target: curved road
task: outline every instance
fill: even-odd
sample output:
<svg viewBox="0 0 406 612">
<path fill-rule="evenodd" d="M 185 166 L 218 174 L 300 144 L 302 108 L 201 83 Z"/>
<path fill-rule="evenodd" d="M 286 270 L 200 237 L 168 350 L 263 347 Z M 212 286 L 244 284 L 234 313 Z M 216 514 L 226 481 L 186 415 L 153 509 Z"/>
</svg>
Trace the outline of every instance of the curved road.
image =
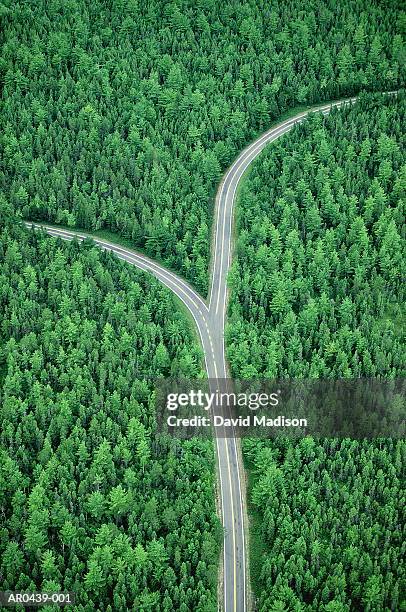
<svg viewBox="0 0 406 612">
<path fill-rule="evenodd" d="M 69 230 L 64 230 L 42 224 L 26 222 L 27 226 L 45 230 L 49 235 L 67 240 L 90 238 L 101 248 L 112 252 L 125 261 L 151 273 L 179 297 L 192 315 L 198 329 L 204 352 L 207 374 L 213 391 L 220 385 L 227 386 L 227 371 L 224 346 L 224 330 L 227 300 L 227 275 L 231 264 L 233 210 L 237 187 L 245 171 L 265 146 L 287 132 L 296 124 L 304 120 L 309 113 L 319 111 L 326 115 L 332 107 L 355 101 L 353 98 L 309 109 L 273 127 L 244 149 L 225 174 L 217 193 L 214 230 L 214 254 L 209 305 L 186 281 L 142 254 L 95 237 Z M 221 511 L 224 530 L 223 563 L 223 612 L 245 612 L 249 606 L 246 582 L 246 554 L 245 550 L 243 490 L 241 484 L 242 470 L 237 438 L 216 437 L 218 479 L 221 501 Z"/>
</svg>

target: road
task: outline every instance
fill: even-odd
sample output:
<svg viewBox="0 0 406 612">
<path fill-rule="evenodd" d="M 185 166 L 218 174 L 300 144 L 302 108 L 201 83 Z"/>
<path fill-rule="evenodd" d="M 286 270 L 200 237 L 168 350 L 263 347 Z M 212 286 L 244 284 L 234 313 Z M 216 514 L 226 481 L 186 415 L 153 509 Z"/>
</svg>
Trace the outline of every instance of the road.
<svg viewBox="0 0 406 612">
<path fill-rule="evenodd" d="M 214 231 L 214 242 L 211 289 L 208 304 L 186 281 L 142 254 L 95 237 L 69 230 L 64 230 L 43 224 L 26 222 L 27 227 L 43 228 L 49 235 L 67 240 L 91 238 L 100 248 L 115 253 L 117 257 L 153 275 L 177 295 L 192 315 L 197 327 L 204 352 L 207 375 L 214 392 L 217 382 L 223 387 L 228 385 L 224 343 L 224 331 L 227 303 L 227 277 L 231 262 L 233 211 L 237 187 L 245 171 L 266 145 L 272 142 L 287 132 L 296 124 L 304 120 L 309 113 L 319 111 L 326 115 L 333 106 L 339 106 L 356 100 L 352 98 L 309 109 L 273 127 L 244 149 L 225 174 L 219 188 L 216 199 Z M 230 437 L 216 437 L 217 464 L 222 520 L 224 531 L 223 562 L 223 589 L 221 609 L 225 612 L 244 612 L 250 607 L 247 595 L 247 581 L 244 505 L 243 470 L 240 459 L 239 442 L 234 435 Z"/>
</svg>

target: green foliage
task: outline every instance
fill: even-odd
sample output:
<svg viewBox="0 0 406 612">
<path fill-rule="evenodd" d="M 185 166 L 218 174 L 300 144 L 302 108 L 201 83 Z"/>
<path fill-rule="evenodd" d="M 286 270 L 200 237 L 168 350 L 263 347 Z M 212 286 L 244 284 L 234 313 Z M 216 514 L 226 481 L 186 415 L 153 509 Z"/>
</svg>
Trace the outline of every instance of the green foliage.
<svg viewBox="0 0 406 612">
<path fill-rule="evenodd" d="M 0 243 L 3 265 L 0 286 L 2 312 L 0 362 L 1 400 L 1 575 L 3 588 L 60 588 L 76 591 L 81 610 L 214 610 L 219 531 L 213 510 L 213 448 L 195 442 L 180 444 L 154 438 L 152 376 L 201 375 L 201 358 L 171 297 L 156 283 L 89 245 L 61 244 L 12 228 L 18 215 L 96 230 L 111 230 L 181 273 L 206 292 L 213 193 L 222 172 L 245 143 L 290 107 L 353 94 L 363 89 L 395 89 L 404 82 L 403 18 L 394 2 L 317 0 L 280 2 L 219 0 L 123 1 L 4 0 L 0 7 L 2 55 L 0 77 L 2 87 L 0 197 L 0 222 L 8 224 Z M 353 128 L 336 113 L 326 123 L 316 118 L 294 132 L 301 136 L 315 132 L 311 146 L 291 155 L 285 168 L 282 151 L 253 177 L 259 196 L 244 193 L 246 228 L 240 227 L 239 263 L 233 268 L 232 330 L 229 355 L 235 374 L 301 375 L 395 374 L 399 367 L 399 323 L 400 251 L 404 237 L 398 227 L 404 199 L 397 111 L 368 111 L 366 101 L 362 120 L 379 119 L 379 128 L 371 131 L 354 117 Z M 283 577 L 274 598 L 264 602 L 265 610 L 299 609 L 294 584 Z M 382 580 L 377 571 L 368 577 L 360 602 L 368 609 L 381 604 Z M 258 505 L 264 503 L 269 482 L 282 490 L 279 458 L 252 496 Z M 343 610 L 342 600 L 329 592 L 322 595 L 325 610 Z M 294 550 L 299 559 L 308 558 L 309 544 L 304 530 Z M 274 179 L 278 198 L 266 188 L 269 175 Z M 276 214 L 262 208 L 262 195 Z"/>
<path fill-rule="evenodd" d="M 216 610 L 216 576 L 221 533 L 214 505 L 214 457 L 212 444 L 196 441 L 180 442 L 155 435 L 153 377 L 171 375 L 194 377 L 202 376 L 202 355 L 171 294 L 155 280 L 92 245 L 60 242 L 12 223 L 2 228 L 0 247 L 0 305 L 2 313 L 0 361 L 5 373 L 0 395 L 0 503 L 2 514 L 0 569 L 3 589 L 24 590 L 59 589 L 76 592 L 77 605 L 86 612 L 101 610 L 153 609 Z"/>
<path fill-rule="evenodd" d="M 278 439 L 272 442 L 273 461 L 269 462 L 269 445 L 265 442 L 244 440 L 244 451 L 252 474 L 251 502 L 262 517 L 259 537 L 266 542 L 268 550 L 262 561 L 262 569 L 259 577 L 258 608 L 261 612 L 268 612 L 278 600 L 282 609 L 325 610 L 399 610 L 406 585 L 406 578 L 402 562 L 405 495 L 402 472 L 406 448 L 404 441 L 382 440 L 378 441 L 328 440 L 308 446 L 308 438 L 295 444 L 288 440 Z"/>
<path fill-rule="evenodd" d="M 405 96 L 390 99 L 380 96 L 364 95 L 355 106 L 333 111 L 327 118 L 317 113 L 271 146 L 254 164 L 242 188 L 238 211 L 237 259 L 233 268 L 233 288 L 227 334 L 228 354 L 234 374 L 238 375 L 249 362 L 256 375 L 270 377 L 345 377 L 402 375 L 403 351 L 401 322 L 404 299 L 405 203 L 404 183 L 406 163 L 402 118 L 405 113 Z"/>
<path fill-rule="evenodd" d="M 394 89 L 404 81 L 404 49 L 401 36 L 402 21 L 396 3 L 360 0 L 312 0 L 304 6 L 301 0 L 270 3 L 263 0 L 198 2 L 194 0 L 114 2 L 75 0 L 64 4 L 57 0 L 4 0 L 0 18 L 3 26 L 0 77 L 4 86 L 2 121 L 4 160 L 2 186 L 11 202 L 24 216 L 93 230 L 101 228 L 113 230 L 155 258 L 159 258 L 191 280 L 202 292 L 206 292 L 209 246 L 207 239 L 212 219 L 212 196 L 220 175 L 245 143 L 290 107 L 350 95 L 362 89 Z M 275 313 L 283 307 L 283 298 L 275 304 Z"/>
<path fill-rule="evenodd" d="M 404 375 L 404 320 L 405 184 L 406 152 L 402 122 L 405 115 L 405 95 L 392 98 L 363 95 L 354 107 L 334 111 L 327 117 L 314 115 L 271 146 L 255 161 L 241 190 L 238 217 L 237 260 L 234 265 L 228 336 L 228 353 L 234 375 L 244 376 L 247 364 L 251 364 L 251 376 L 280 377 L 392 377 Z M 250 472 L 249 503 L 255 518 L 255 537 L 266 550 L 260 562 L 253 550 L 254 585 L 259 610 L 366 611 L 401 609 L 406 580 L 402 558 L 404 551 L 405 498 L 404 483 L 405 442 L 385 439 L 371 441 L 303 439 L 296 441 L 280 438 L 272 441 L 244 440 L 243 451 Z"/>
</svg>

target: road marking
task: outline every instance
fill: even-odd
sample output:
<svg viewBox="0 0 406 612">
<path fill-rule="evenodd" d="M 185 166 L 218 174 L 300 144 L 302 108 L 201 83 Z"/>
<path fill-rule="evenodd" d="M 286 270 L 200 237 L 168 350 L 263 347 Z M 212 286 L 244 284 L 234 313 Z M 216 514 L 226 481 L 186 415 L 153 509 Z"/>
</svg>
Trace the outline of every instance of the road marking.
<svg viewBox="0 0 406 612">
<path fill-rule="evenodd" d="M 219 445 L 219 439 L 216 435 L 216 444 L 217 460 L 218 470 L 220 481 L 221 497 L 221 501 L 222 509 L 221 516 L 223 519 L 222 523 L 224 529 L 224 490 L 221 472 L 221 467 Z M 224 538 L 223 541 L 223 571 L 225 577 L 226 567 L 226 553 L 224 543 Z M 227 584 L 225 578 L 223 582 L 224 594 L 224 612 L 226 612 L 226 602 Z"/>
<path fill-rule="evenodd" d="M 239 485 L 240 516 L 241 520 L 241 541 L 243 561 L 242 569 L 243 581 L 243 612 L 245 612 L 246 603 L 245 596 L 245 544 L 243 528 L 244 526 L 244 518 L 240 485 L 239 467 L 236 443 L 235 430 L 233 423 L 231 426 L 233 434 L 231 438 L 233 440 L 236 463 L 237 481 Z M 234 517 L 234 497 L 231 489 L 232 518 L 233 532 L 234 567 L 234 610 L 236 610 L 237 601 L 236 578 L 237 552 L 235 537 L 235 529 L 236 529 Z M 223 361 L 222 365 L 224 378 L 226 386 L 226 392 L 229 393 L 229 383 L 226 370 L 226 363 L 224 357 L 224 349 L 223 351 Z M 228 451 L 228 444 L 226 440 L 226 453 L 229 473 L 230 471 L 230 461 Z M 230 480 L 230 488 L 232 489 L 231 484 Z M 224 348 L 224 342 L 223 344 L 223 350 Z M 230 412 L 230 417 L 232 416 Z"/>
<path fill-rule="evenodd" d="M 227 174 L 227 178 L 231 177 L 230 182 L 225 197 L 225 206 L 223 215 L 221 253 L 219 271 L 219 280 L 216 307 L 216 314 L 218 313 L 218 309 L 220 297 L 220 289 L 225 284 L 221 282 L 222 278 L 223 260 L 225 236 L 225 231 L 227 207 L 229 201 L 228 194 L 236 175 L 238 178 L 236 185 L 237 185 L 243 173 L 238 177 L 239 170 L 252 155 L 255 157 L 266 145 L 273 136 L 285 127 L 285 124 L 284 126 L 273 128 L 272 131 L 261 137 L 260 142 L 256 141 L 244 152 L 239 156 Z M 230 213 L 229 218 L 231 222 L 232 217 L 233 200 L 230 200 Z M 223 188 L 221 192 L 221 199 L 223 196 L 224 185 L 226 181 L 224 181 Z M 211 300 L 210 298 L 209 310 L 211 306 Z M 249 163 L 245 166 L 244 171 L 249 164 Z M 220 208 L 220 201 L 219 199 L 219 210 Z"/>
<path fill-rule="evenodd" d="M 236 190 L 245 171 L 258 154 L 269 144 L 290 130 L 296 123 L 296 122 L 291 125 L 282 127 L 276 132 L 271 134 L 267 140 L 254 149 L 242 160 L 238 167 L 236 167 L 234 175 L 231 180 L 226 195 L 226 199 L 228 200 L 229 191 L 233 186 L 233 192 L 229 202 L 230 202 L 228 239 L 227 250 L 227 263 L 224 278 L 229 270 L 230 263 L 231 245 L 232 217 Z M 226 297 L 226 289 L 223 290 L 223 309 L 225 309 Z M 223 250 L 224 252 L 225 234 L 225 219 L 224 217 L 223 232 Z M 216 308 L 216 315 L 218 311 L 220 296 L 220 292 L 218 292 Z M 223 266 L 223 256 L 220 265 Z M 226 284 L 226 278 L 225 278 L 224 285 Z M 221 268 L 220 275 L 222 272 Z"/>
<path fill-rule="evenodd" d="M 236 611 L 237 603 L 236 580 L 236 552 L 235 529 L 234 502 L 233 495 L 230 462 L 228 448 L 228 438 L 224 438 L 225 442 L 226 455 L 227 459 L 227 466 L 229 479 L 229 483 L 231 504 L 231 518 L 232 528 L 233 550 L 233 572 L 234 576 L 233 583 L 233 606 L 234 612 Z"/>
</svg>

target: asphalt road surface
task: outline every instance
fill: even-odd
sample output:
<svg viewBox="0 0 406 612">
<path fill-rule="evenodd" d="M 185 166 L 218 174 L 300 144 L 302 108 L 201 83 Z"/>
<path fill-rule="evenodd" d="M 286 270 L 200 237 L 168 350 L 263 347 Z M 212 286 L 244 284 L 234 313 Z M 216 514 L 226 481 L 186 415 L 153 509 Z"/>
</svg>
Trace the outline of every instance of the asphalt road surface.
<svg viewBox="0 0 406 612">
<path fill-rule="evenodd" d="M 177 295 L 192 315 L 198 329 L 204 353 L 207 374 L 213 391 L 217 388 L 226 389 L 228 384 L 224 345 L 224 330 L 227 302 L 227 275 L 231 264 L 233 211 L 238 184 L 249 165 L 266 146 L 287 132 L 296 124 L 302 121 L 309 113 L 318 111 L 327 114 L 333 106 L 339 106 L 355 100 L 354 98 L 309 109 L 275 126 L 245 148 L 226 173 L 220 185 L 216 199 L 212 279 L 209 304 L 185 281 L 174 273 L 140 253 L 82 233 L 52 227 L 45 224 L 25 222 L 28 227 L 43 228 L 49 235 L 67 240 L 91 238 L 100 248 L 113 252 L 121 259 L 153 275 Z M 246 580 L 247 576 L 244 515 L 245 501 L 241 483 L 243 473 L 237 439 L 233 436 L 227 437 L 216 436 L 217 467 L 222 519 L 224 530 L 223 563 L 223 591 L 219 607 L 225 612 L 244 612 L 250 607 Z"/>
</svg>

